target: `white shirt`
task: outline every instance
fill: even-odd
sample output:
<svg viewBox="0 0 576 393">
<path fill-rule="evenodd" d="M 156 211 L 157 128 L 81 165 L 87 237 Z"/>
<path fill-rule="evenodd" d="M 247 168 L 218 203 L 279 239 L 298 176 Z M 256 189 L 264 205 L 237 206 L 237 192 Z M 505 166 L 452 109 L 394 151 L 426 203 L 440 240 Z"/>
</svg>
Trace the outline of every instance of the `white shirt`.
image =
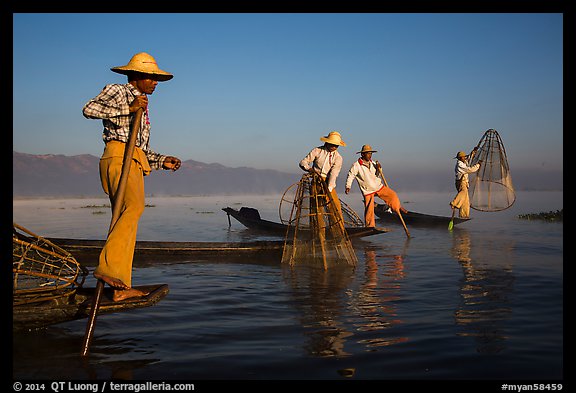
<svg viewBox="0 0 576 393">
<path fill-rule="evenodd" d="M 461 180 L 467 183 L 468 181 L 468 174 L 471 173 L 475 172 L 480 168 L 480 164 L 478 163 L 470 167 L 467 163 L 466 161 L 462 161 L 458 159 L 456 164 L 455 167 L 455 179 L 457 180 Z"/>
<path fill-rule="evenodd" d="M 373 161 L 365 161 L 361 158 L 354 162 L 354 163 L 349 170 L 346 182 L 346 189 L 350 188 L 354 179 L 356 179 L 363 195 L 367 195 L 372 194 L 381 189 L 384 185 L 381 179 L 376 174 L 376 167 Z"/>
<path fill-rule="evenodd" d="M 323 147 L 325 146 L 320 146 L 311 150 L 309 154 L 300 161 L 299 165 L 302 169 L 307 171 L 312 167 L 320 174 L 322 178 L 326 180 L 328 185 L 328 190 L 331 191 L 336 188 L 336 181 L 341 169 L 343 161 L 342 156 L 337 151 L 330 152 Z"/>
</svg>

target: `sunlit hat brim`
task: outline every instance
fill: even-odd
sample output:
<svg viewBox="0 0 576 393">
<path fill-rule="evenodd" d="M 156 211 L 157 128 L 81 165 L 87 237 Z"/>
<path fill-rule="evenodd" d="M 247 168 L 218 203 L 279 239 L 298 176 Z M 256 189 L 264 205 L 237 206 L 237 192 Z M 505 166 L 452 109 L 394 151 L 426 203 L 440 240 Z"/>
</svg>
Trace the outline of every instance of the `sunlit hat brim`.
<svg viewBox="0 0 576 393">
<path fill-rule="evenodd" d="M 139 73 L 153 76 L 157 81 L 166 81 L 172 79 L 173 75 L 160 69 L 152 56 L 144 52 L 135 54 L 126 65 L 111 68 L 112 71 L 120 74 L 127 75 L 133 73 Z"/>
</svg>

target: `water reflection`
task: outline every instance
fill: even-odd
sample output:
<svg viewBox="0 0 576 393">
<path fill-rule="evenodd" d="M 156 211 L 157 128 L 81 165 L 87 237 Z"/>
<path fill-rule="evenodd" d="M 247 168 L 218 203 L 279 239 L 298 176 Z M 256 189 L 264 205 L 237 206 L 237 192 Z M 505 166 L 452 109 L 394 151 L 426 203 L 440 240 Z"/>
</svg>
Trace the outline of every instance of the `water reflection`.
<svg viewBox="0 0 576 393">
<path fill-rule="evenodd" d="M 360 262 L 356 269 L 363 269 L 363 275 L 350 268 L 334 268 L 326 270 L 309 266 L 284 266 L 283 275 L 291 290 L 292 304 L 298 309 L 306 340 L 302 346 L 309 355 L 323 357 L 344 357 L 357 352 L 351 347 L 359 345 L 369 351 L 407 341 L 407 337 L 397 334 L 392 328 L 403 323 L 398 315 L 396 303 L 400 300 L 400 286 L 406 275 L 404 266 L 405 254 L 387 254 L 377 247 L 364 246 Z"/>
<path fill-rule="evenodd" d="M 99 337 L 98 342 L 92 345 L 90 356 L 84 360 L 80 359 L 81 339 L 84 327 L 78 320 L 70 323 L 62 324 L 70 327 L 55 326 L 23 333 L 14 333 L 13 338 L 13 370 L 14 376 L 20 379 L 43 379 L 47 377 L 64 380 L 75 379 L 117 379 L 130 380 L 134 371 L 145 367 L 158 361 L 158 359 L 146 357 L 138 349 L 145 345 L 140 339 L 115 339 Z"/>
<path fill-rule="evenodd" d="M 498 353 L 505 349 L 508 336 L 505 331 L 505 322 L 511 318 L 510 296 L 513 291 L 514 275 L 512 269 L 512 244 L 497 244 L 501 241 L 490 241 L 473 244 L 469 232 L 465 229 L 459 228 L 453 232 L 452 256 L 459 262 L 463 270 L 463 276 L 459 289 L 461 301 L 454 314 L 459 329 L 457 335 L 463 337 L 471 337 L 475 339 L 477 351 L 481 353 Z M 491 254 L 498 252 L 497 264 Z"/>
<path fill-rule="evenodd" d="M 314 356 L 330 357 L 335 356 L 345 356 L 350 354 L 344 348 L 347 339 L 353 334 L 346 326 L 343 321 L 345 314 L 345 291 L 354 280 L 354 270 L 347 267 L 335 268 L 326 270 L 309 266 L 304 265 L 293 267 L 283 266 L 283 275 L 290 287 L 294 305 L 300 312 L 302 326 L 305 330 L 306 340 L 303 346 L 307 353 Z"/>
<path fill-rule="evenodd" d="M 354 324 L 356 332 L 367 332 L 358 342 L 366 346 L 369 350 L 373 350 L 377 347 L 382 347 L 406 341 L 407 337 L 395 337 L 385 330 L 402 323 L 398 316 L 396 303 L 400 298 L 400 285 L 405 276 L 404 262 L 405 254 L 378 254 L 378 249 L 365 247 L 364 251 L 365 263 L 364 280 L 361 284 L 357 293 L 351 300 L 351 307 L 358 316 Z"/>
</svg>

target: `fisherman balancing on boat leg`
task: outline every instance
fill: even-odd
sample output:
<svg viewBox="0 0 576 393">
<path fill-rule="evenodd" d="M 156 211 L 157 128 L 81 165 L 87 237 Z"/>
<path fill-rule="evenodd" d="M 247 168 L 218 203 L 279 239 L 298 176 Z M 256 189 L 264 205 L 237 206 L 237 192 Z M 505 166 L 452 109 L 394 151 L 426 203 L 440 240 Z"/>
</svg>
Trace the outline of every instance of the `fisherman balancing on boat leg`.
<svg viewBox="0 0 576 393">
<path fill-rule="evenodd" d="M 459 209 L 459 217 L 467 219 L 470 215 L 470 203 L 468 189 L 469 189 L 468 174 L 478 171 L 482 162 L 481 160 L 476 164 L 472 166 L 468 165 L 469 160 L 472 160 L 477 150 L 476 146 L 471 153 L 467 156 L 465 152 L 459 151 L 456 156 L 457 161 L 455 167 L 455 186 L 458 193 L 450 203 L 454 215 L 455 209 Z"/>
<path fill-rule="evenodd" d="M 312 173 L 317 173 L 326 181 L 328 188 L 336 209 L 340 216 L 340 223 L 344 231 L 344 221 L 342 215 L 340 202 L 336 190 L 336 181 L 341 169 L 344 160 L 337 150 L 339 146 L 346 146 L 346 143 L 342 140 L 340 132 L 332 131 L 326 136 L 319 138 L 325 144 L 314 148 L 299 162 L 299 167 L 303 170 Z"/>
<path fill-rule="evenodd" d="M 103 138 L 105 148 L 100 160 L 100 178 L 103 189 L 113 203 L 118 187 L 123 165 L 123 157 L 134 115 L 139 109 L 143 109 L 134 152 L 126 185 L 125 195 L 120 216 L 110 231 L 99 258 L 99 264 L 94 272 L 94 276 L 114 288 L 113 300 L 117 301 L 139 296 L 143 296 L 147 294 L 132 287 L 131 279 L 133 258 L 139 219 L 145 207 L 144 177 L 153 169 L 178 170 L 182 161 L 176 157 L 163 155 L 155 152 L 149 147 L 150 129 L 150 122 L 148 114 L 148 95 L 153 94 L 158 82 L 172 80 L 173 75 L 160 69 L 152 56 L 143 52 L 133 56 L 127 65 L 111 68 L 112 71 L 127 76 L 128 84 L 109 84 L 94 98 L 87 102 L 83 108 L 83 115 L 89 119 L 101 119 L 103 124 Z"/>
<path fill-rule="evenodd" d="M 364 215 L 366 227 L 375 227 L 374 202 L 374 197 L 377 196 L 381 199 L 395 212 L 401 214 L 398 212 L 407 213 L 407 210 L 402 207 L 399 199 L 395 191 L 383 183 L 382 176 L 382 169 L 380 163 L 372 161 L 372 153 L 377 152 L 369 145 L 363 145 L 361 151 L 357 152 L 361 157 L 353 163 L 349 170 L 345 187 L 345 193 L 349 194 L 354 179 L 356 179 L 364 198 Z"/>
</svg>

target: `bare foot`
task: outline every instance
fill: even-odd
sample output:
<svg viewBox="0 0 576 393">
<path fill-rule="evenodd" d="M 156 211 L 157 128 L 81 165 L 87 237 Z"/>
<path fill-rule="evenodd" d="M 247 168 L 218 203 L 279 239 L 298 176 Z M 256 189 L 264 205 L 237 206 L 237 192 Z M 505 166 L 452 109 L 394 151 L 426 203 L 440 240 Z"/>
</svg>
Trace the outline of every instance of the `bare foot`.
<svg viewBox="0 0 576 393">
<path fill-rule="evenodd" d="M 119 301 L 128 299 L 136 297 L 140 297 L 145 296 L 149 294 L 149 292 L 145 292 L 135 288 L 127 288 L 129 289 L 119 290 L 115 290 L 113 296 L 113 301 Z"/>
<path fill-rule="evenodd" d="M 105 282 L 106 283 L 111 287 L 115 289 L 124 290 L 130 289 L 130 287 L 124 283 L 124 282 L 119 279 L 108 276 L 107 276 L 94 272 L 94 277 Z"/>
</svg>

